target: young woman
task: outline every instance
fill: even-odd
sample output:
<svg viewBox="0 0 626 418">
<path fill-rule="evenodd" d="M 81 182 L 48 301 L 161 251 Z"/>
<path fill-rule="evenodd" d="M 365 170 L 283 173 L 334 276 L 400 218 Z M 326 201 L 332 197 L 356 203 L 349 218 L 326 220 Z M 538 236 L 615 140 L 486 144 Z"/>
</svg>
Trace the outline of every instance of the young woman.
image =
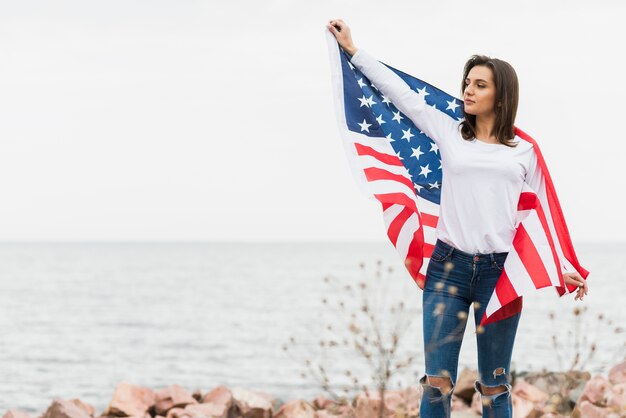
<svg viewBox="0 0 626 418">
<path fill-rule="evenodd" d="M 483 314 L 501 272 L 515 233 L 517 206 L 524 181 L 533 187 L 538 179 L 533 176 L 537 162 L 533 146 L 515 135 L 514 124 L 518 103 L 518 81 L 514 69 L 506 61 L 475 54 L 465 64 L 462 85 L 464 104 L 464 119 L 458 122 L 425 104 L 424 98 L 406 86 L 394 72 L 354 45 L 349 27 L 341 19 L 329 21 L 327 27 L 355 66 L 401 111 L 436 143 L 440 152 L 444 183 L 441 192 L 440 214 L 437 229 L 437 240 L 429 263 L 423 288 L 423 328 L 425 352 L 425 375 L 419 380 L 424 390 L 420 407 L 420 416 L 427 418 L 450 417 L 451 396 L 456 382 L 459 353 L 470 306 L 473 302 L 477 334 L 478 363 L 479 379 L 473 384 L 483 399 L 483 417 L 508 418 L 512 416 L 510 370 L 511 355 L 521 311 L 501 320 L 478 327 Z M 566 284 L 580 286 L 574 298 L 582 300 L 588 289 L 586 282 L 576 271 L 562 275 Z"/>
</svg>

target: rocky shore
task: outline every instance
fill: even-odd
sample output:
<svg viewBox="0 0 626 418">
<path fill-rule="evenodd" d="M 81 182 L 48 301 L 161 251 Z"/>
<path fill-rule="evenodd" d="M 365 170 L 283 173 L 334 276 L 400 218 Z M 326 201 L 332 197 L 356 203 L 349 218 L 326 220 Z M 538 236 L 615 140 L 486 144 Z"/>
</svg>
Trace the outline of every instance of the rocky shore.
<svg viewBox="0 0 626 418">
<path fill-rule="evenodd" d="M 191 392 L 176 384 L 157 391 L 123 382 L 116 387 L 111 400 L 103 412 L 98 414 L 94 407 L 76 399 L 69 400 L 55 399 L 45 412 L 39 418 L 106 418 L 121 417 L 144 418 L 376 418 L 382 404 L 378 392 L 360 393 L 350 402 L 337 402 L 321 395 L 310 401 L 299 399 L 284 402 L 266 393 L 219 386 L 205 393 L 198 390 Z M 607 376 L 599 374 L 592 377 L 588 372 L 546 373 L 520 373 L 515 376 L 512 394 L 514 418 L 549 418 L 566 417 L 611 418 L 626 417 L 626 361 L 611 368 Z M 474 391 L 473 383 L 477 378 L 477 371 L 464 369 L 459 374 L 453 396 L 452 407 L 452 418 L 480 417 L 482 408 L 480 394 Z M 416 385 L 402 390 L 389 390 L 385 392 L 385 418 L 403 418 L 418 417 L 422 389 Z M 18 410 L 8 410 L 2 418 L 36 418 Z"/>
</svg>

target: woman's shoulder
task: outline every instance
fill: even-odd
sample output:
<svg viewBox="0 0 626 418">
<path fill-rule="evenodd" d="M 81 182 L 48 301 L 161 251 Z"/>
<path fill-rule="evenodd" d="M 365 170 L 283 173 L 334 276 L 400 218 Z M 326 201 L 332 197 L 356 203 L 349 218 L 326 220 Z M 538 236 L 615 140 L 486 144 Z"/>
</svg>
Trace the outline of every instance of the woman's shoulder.
<svg viewBox="0 0 626 418">
<path fill-rule="evenodd" d="M 534 148 L 534 144 L 522 138 L 518 135 L 516 134 L 512 141 L 512 144 L 516 144 L 515 149 L 516 149 L 521 153 L 526 153 L 533 149 Z"/>
</svg>

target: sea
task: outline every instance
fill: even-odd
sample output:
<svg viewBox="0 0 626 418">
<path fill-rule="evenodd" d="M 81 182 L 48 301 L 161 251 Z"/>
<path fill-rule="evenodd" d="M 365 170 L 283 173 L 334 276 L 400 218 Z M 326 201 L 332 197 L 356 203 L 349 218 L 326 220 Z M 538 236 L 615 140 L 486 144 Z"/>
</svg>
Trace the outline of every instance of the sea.
<svg viewBox="0 0 626 418">
<path fill-rule="evenodd" d="M 395 366 L 389 380 L 390 389 L 414 385 L 423 373 L 422 292 L 404 269 L 403 263 L 389 243 L 288 242 L 274 243 L 202 242 L 114 243 L 0 243 L 0 415 L 9 409 L 20 409 L 36 417 L 43 413 L 55 398 L 83 400 L 103 412 L 118 384 L 125 382 L 158 390 L 174 384 L 204 393 L 220 385 L 268 393 L 281 402 L 298 398 L 310 400 L 319 394 L 349 394 L 353 389 L 374 384 L 381 358 Z M 517 373 L 528 371 L 582 369 L 601 374 L 626 357 L 626 243 L 575 243 L 581 264 L 590 271 L 588 296 L 575 302 L 572 294 L 559 297 L 554 288 L 543 289 L 526 298 L 515 342 L 511 370 Z M 471 311 L 459 357 L 459 367 L 477 368 L 476 328 Z M 391 349 L 394 334 L 399 342 Z"/>
</svg>

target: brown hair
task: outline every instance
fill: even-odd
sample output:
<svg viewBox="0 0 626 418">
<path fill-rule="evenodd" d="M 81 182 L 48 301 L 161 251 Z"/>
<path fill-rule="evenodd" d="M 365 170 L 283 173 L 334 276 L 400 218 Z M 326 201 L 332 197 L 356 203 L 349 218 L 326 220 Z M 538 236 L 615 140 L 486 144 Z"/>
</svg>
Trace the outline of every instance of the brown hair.
<svg viewBox="0 0 626 418">
<path fill-rule="evenodd" d="M 515 136 L 515 131 L 514 124 L 518 105 L 519 95 L 519 88 L 518 79 L 515 71 L 511 65 L 505 61 L 483 55 L 473 55 L 466 63 L 464 67 L 464 72 L 461 89 L 462 96 L 466 87 L 465 81 L 470 71 L 474 66 L 481 65 L 490 68 L 492 72 L 496 91 L 495 102 L 495 121 L 493 133 L 501 144 L 513 147 L 517 145 L 512 140 Z M 461 131 L 462 137 L 466 140 L 473 140 L 475 136 L 476 116 L 467 114 L 463 110 L 464 120 L 461 124 Z"/>
</svg>

